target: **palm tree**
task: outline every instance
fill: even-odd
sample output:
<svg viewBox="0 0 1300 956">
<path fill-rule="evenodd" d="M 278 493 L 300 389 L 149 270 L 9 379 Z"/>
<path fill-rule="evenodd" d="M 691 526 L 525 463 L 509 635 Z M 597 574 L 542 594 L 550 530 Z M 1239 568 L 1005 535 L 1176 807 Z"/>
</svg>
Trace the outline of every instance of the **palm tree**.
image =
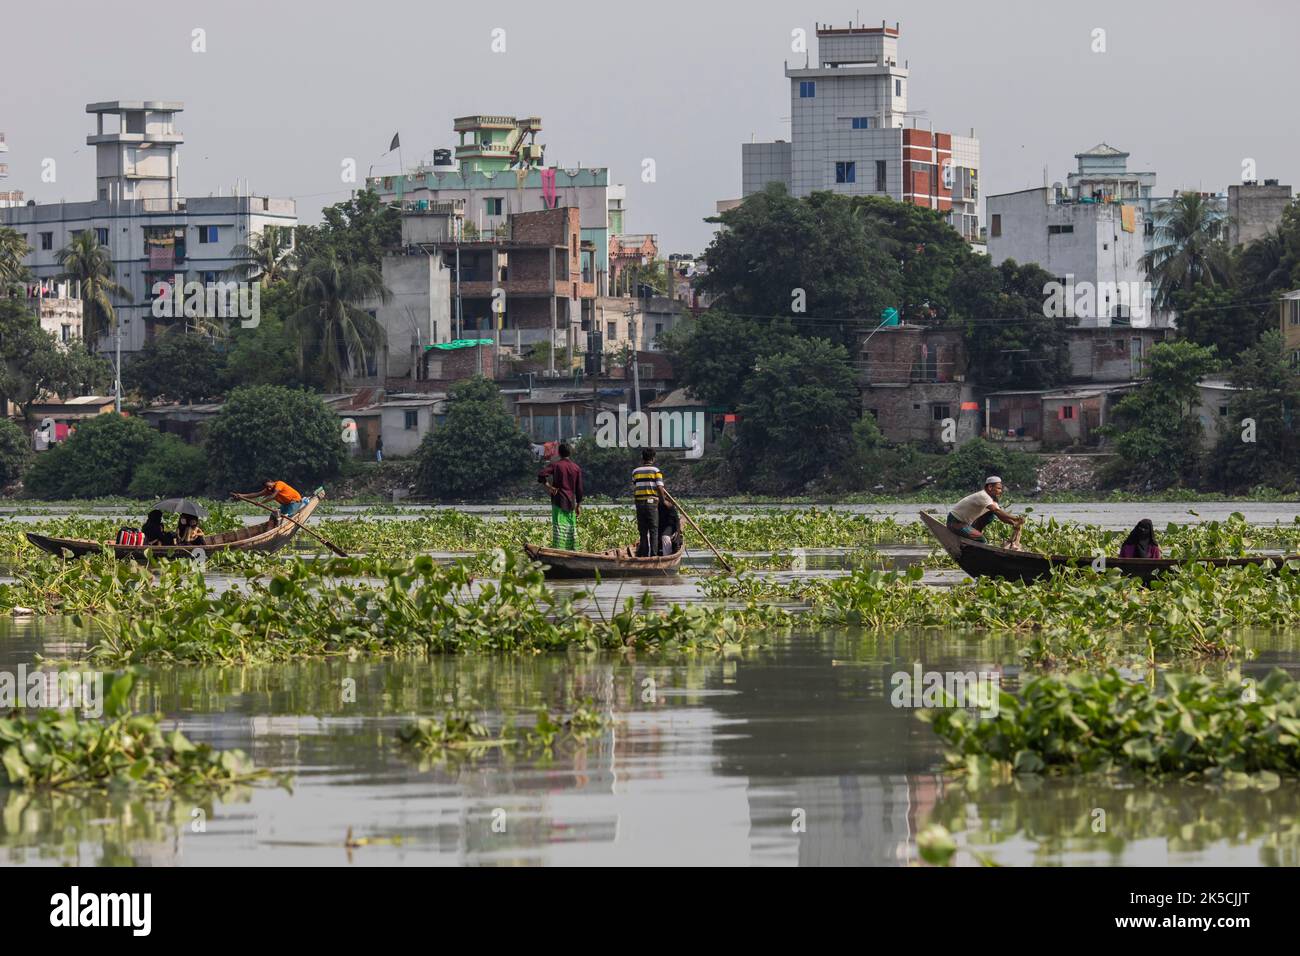
<svg viewBox="0 0 1300 956">
<path fill-rule="evenodd" d="M 1198 193 L 1185 192 L 1159 206 L 1154 248 L 1141 261 L 1154 285 L 1154 298 L 1157 309 L 1173 310 L 1175 293 L 1191 289 L 1199 283 L 1211 286 L 1228 284 L 1229 278 L 1229 255 L 1221 236 L 1225 220 L 1222 214 Z"/>
<path fill-rule="evenodd" d="M 280 227 L 266 227 L 263 232 L 250 234 L 248 243 L 236 245 L 231 251 L 231 257 L 243 260 L 223 272 L 223 276 L 246 280 L 256 277 L 264 288 L 287 277 L 290 270 L 291 260 L 290 250 L 283 241 Z"/>
<path fill-rule="evenodd" d="M 29 274 L 23 260 L 31 250 L 23 235 L 10 228 L 0 228 L 0 295 L 8 291 L 11 287 L 26 280 Z"/>
<path fill-rule="evenodd" d="M 108 248 L 100 244 L 94 230 L 87 229 L 75 234 L 67 246 L 57 251 L 57 260 L 64 269 L 61 278 L 79 281 L 84 311 L 83 316 L 83 338 L 92 349 L 99 333 L 116 324 L 117 318 L 111 297 L 116 296 L 128 302 L 132 299 L 130 293 L 115 281 L 111 254 Z"/>
<path fill-rule="evenodd" d="M 390 301 L 391 293 L 383 284 L 380 272 L 373 266 L 339 258 L 333 249 L 326 249 L 301 264 L 294 277 L 294 292 L 300 308 L 287 318 L 286 325 L 299 339 L 299 372 L 303 373 L 308 342 L 319 349 L 327 374 L 341 390 L 345 372 L 358 367 L 365 369 L 367 353 L 381 345 L 385 339 L 384 329 L 373 316 L 358 306 L 368 300 Z"/>
</svg>

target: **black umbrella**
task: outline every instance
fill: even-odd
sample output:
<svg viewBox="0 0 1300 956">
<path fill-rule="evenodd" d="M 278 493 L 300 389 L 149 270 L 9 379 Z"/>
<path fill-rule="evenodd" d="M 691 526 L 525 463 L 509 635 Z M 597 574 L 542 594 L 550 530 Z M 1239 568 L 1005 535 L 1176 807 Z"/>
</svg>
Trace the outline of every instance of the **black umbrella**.
<svg viewBox="0 0 1300 956">
<path fill-rule="evenodd" d="M 168 498 L 153 505 L 151 510 L 157 510 L 165 512 L 188 515 L 201 519 L 208 518 L 208 511 L 203 506 L 188 498 Z"/>
</svg>

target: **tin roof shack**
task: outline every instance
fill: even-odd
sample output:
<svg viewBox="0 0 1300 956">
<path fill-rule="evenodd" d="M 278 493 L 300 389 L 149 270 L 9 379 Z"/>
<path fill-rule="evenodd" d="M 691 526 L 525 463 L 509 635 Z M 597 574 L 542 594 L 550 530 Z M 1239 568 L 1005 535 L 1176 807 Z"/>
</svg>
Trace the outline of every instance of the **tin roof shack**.
<svg viewBox="0 0 1300 956">
<path fill-rule="evenodd" d="M 522 392 L 515 396 L 513 411 L 521 429 L 535 445 L 594 434 L 594 398 L 591 390 L 580 391 L 559 387 L 542 387 Z"/>
<path fill-rule="evenodd" d="M 223 403 L 204 403 L 206 404 L 157 406 L 143 409 L 138 415 L 161 432 L 178 436 L 187 443 L 194 444 L 202 440 L 207 426 L 223 407 Z"/>
<path fill-rule="evenodd" d="M 884 437 L 895 442 L 931 442 L 961 445 L 981 432 L 980 410 L 974 387 L 965 381 L 966 355 L 961 329 L 902 324 L 864 333 L 859 348 L 860 376 L 863 410 L 873 415 Z"/>
<path fill-rule="evenodd" d="M 1213 447 L 1221 436 L 1235 429 L 1240 433 L 1245 433 L 1245 427 L 1241 421 L 1233 421 L 1230 414 L 1231 400 L 1240 389 L 1223 380 L 1204 380 L 1198 383 L 1199 399 L 1196 414 L 1202 426 L 1202 447 L 1207 449 Z"/>
<path fill-rule="evenodd" d="M 1137 384 L 1129 382 L 1122 384 L 1047 390 L 1009 390 L 989 394 L 985 397 L 986 437 L 991 440 L 1012 445 L 1023 451 L 1055 450 L 1098 446 L 1102 440 L 1097 431 L 1108 421 L 1113 404 Z"/>
<path fill-rule="evenodd" d="M 1071 381 L 1082 383 L 1115 382 L 1129 382 L 1143 377 L 1145 356 L 1155 344 L 1165 341 L 1171 330 L 1164 327 L 1130 327 L 1125 324 L 1097 327 L 1075 327 L 1067 329 Z"/>
<path fill-rule="evenodd" d="M 379 429 L 383 439 L 385 457 L 408 456 L 416 452 L 424 436 L 440 424 L 446 413 L 446 393 L 432 394 L 414 394 L 390 396 L 388 400 L 375 407 L 379 413 Z M 374 441 L 372 437 L 370 445 L 363 450 L 374 453 Z"/>
<path fill-rule="evenodd" d="M 1282 294 L 1280 301 L 1280 326 L 1285 354 L 1289 357 L 1292 368 L 1300 368 L 1300 289 Z"/>
<path fill-rule="evenodd" d="M 712 446 L 716 447 L 725 427 L 725 414 L 722 410 L 713 411 L 682 387 L 662 395 L 643 410 L 652 414 L 648 432 L 655 448 L 685 451 L 693 449 L 697 440 L 701 452 Z"/>
</svg>

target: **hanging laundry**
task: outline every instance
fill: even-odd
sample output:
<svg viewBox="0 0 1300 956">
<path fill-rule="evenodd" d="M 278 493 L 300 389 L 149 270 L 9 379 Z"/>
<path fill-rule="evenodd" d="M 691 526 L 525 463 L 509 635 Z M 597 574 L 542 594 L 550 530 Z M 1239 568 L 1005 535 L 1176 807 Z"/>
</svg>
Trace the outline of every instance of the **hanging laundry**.
<svg viewBox="0 0 1300 956">
<path fill-rule="evenodd" d="M 557 196 L 556 181 L 556 170 L 553 168 L 541 170 L 541 178 L 544 201 L 547 209 L 555 208 Z"/>
</svg>

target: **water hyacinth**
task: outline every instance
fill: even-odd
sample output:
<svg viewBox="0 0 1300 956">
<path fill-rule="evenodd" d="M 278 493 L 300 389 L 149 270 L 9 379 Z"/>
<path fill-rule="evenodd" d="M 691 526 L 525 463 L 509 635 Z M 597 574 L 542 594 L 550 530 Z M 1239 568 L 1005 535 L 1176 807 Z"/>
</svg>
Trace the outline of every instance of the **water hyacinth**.
<svg viewBox="0 0 1300 956">
<path fill-rule="evenodd" d="M 228 787 L 262 778 L 266 772 L 256 770 L 241 750 L 218 751 L 206 744 L 193 744 L 178 729 L 166 734 L 157 715 L 130 715 L 126 704 L 133 677 L 128 673 L 113 680 L 106 695 L 104 719 L 84 719 L 73 711 L 39 710 L 32 716 L 18 714 L 0 719 L 0 783 L 27 788 L 72 789 L 138 789 L 155 792 Z"/>
<path fill-rule="evenodd" d="M 1003 690 L 997 715 L 988 718 L 957 708 L 938 708 L 920 713 L 949 748 L 950 765 L 980 773 L 1006 766 L 1019 774 L 1134 771 L 1162 775 L 1203 775 L 1229 783 L 1275 785 L 1280 775 L 1300 776 L 1300 684 L 1278 668 L 1256 686 L 1236 681 L 1215 681 L 1200 675 L 1166 674 L 1164 694 L 1111 670 L 1101 674 L 1045 675 L 1027 681 L 1019 698 Z"/>
</svg>

